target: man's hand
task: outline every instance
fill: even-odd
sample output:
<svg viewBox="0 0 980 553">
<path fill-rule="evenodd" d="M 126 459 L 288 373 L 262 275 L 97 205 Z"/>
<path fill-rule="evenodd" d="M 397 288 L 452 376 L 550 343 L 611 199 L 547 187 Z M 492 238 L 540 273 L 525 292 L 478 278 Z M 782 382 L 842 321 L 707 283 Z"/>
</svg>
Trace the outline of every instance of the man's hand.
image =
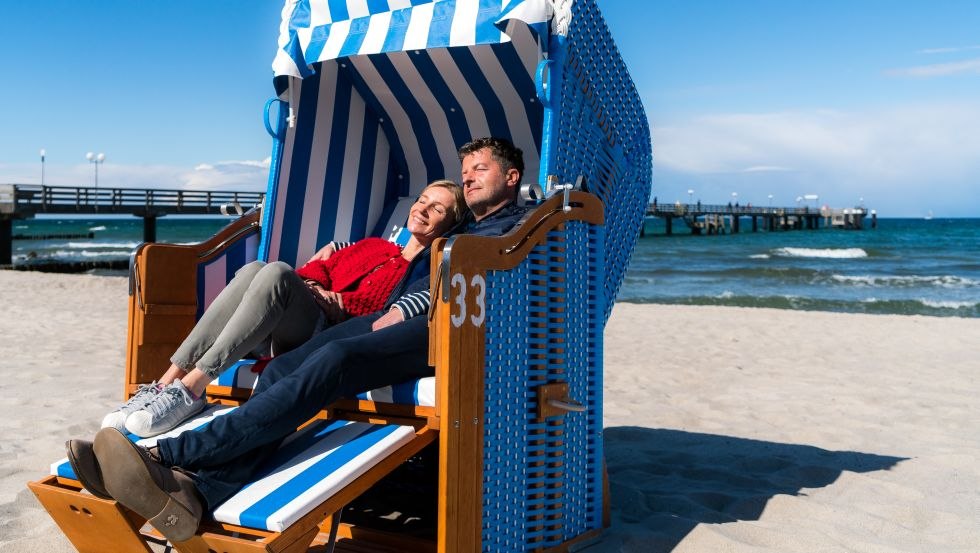
<svg viewBox="0 0 980 553">
<path fill-rule="evenodd" d="M 390 311 L 375 321 L 372 325 L 372 330 L 376 331 L 404 321 L 404 317 L 401 311 L 397 308 L 392 308 Z"/>
<path fill-rule="evenodd" d="M 320 261 L 325 261 L 331 257 L 335 250 L 333 243 L 328 243 L 314 254 L 307 263 L 319 260 Z"/>
</svg>

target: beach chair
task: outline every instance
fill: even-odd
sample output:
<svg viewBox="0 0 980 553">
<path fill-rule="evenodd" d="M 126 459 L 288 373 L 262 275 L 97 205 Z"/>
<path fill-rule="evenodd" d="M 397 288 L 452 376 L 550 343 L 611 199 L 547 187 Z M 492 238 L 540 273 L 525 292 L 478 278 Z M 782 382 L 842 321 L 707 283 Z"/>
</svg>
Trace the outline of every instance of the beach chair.
<svg viewBox="0 0 980 553">
<path fill-rule="evenodd" d="M 349 2 L 287 1 L 274 65 L 278 97 L 266 105 L 266 126 L 274 140 L 269 185 L 264 204 L 197 246 L 147 244 L 133 258 L 125 394 L 160 375 L 170 354 L 214 296 L 241 265 L 255 258 L 300 264 L 325 242 L 381 235 L 402 221 L 413 196 L 430 180 L 460 174 L 456 148 L 477 136 L 509 137 L 525 153 L 527 196 L 535 207 L 519 228 L 504 237 L 455 236 L 434 245 L 429 357 L 436 376 L 336 402 L 284 444 L 259 481 L 217 508 L 194 539 L 173 545 L 179 551 L 301 551 L 327 543 L 336 529 L 338 551 L 565 551 L 598 537 L 608 516 L 602 450 L 602 334 L 638 235 L 651 186 L 651 148 L 648 123 L 633 85 L 594 1 L 513 0 L 503 5 L 472 0 Z M 49 476 L 28 485 L 79 551 L 143 551 L 159 537 L 140 517 L 116 504 L 84 493 L 64 464 L 56 461 Z M 437 508 L 434 534 L 419 537 L 361 524 L 338 523 L 336 512 L 429 445 L 438 449 L 438 483 L 430 492 Z M 208 388 L 217 405 L 178 431 L 191 431 L 246 399 L 256 376 L 245 360 Z M 351 450 L 343 458 L 325 462 L 328 452 Z M 297 467 L 320 467 L 297 477 Z"/>
</svg>

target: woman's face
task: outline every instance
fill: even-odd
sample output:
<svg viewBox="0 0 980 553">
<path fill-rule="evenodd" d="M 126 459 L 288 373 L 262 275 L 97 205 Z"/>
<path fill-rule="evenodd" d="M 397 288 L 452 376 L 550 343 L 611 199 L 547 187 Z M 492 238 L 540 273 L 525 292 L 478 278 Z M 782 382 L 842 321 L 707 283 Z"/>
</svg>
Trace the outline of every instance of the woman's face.
<svg viewBox="0 0 980 553">
<path fill-rule="evenodd" d="M 447 231 L 456 222 L 452 220 L 452 209 L 455 205 L 454 195 L 448 189 L 441 187 L 430 187 L 423 191 L 416 202 L 411 207 L 406 228 L 421 242 L 427 245 Z"/>
</svg>

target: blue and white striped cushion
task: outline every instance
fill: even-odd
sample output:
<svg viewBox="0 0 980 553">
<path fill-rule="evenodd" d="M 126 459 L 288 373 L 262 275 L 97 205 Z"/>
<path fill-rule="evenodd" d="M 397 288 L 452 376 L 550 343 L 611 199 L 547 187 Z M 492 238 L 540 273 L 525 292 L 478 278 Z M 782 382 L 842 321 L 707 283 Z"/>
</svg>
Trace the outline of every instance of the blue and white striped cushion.
<svg viewBox="0 0 980 553">
<path fill-rule="evenodd" d="M 415 432 L 412 426 L 384 425 L 357 422 L 320 420 L 306 427 L 287 438 L 276 453 L 259 473 L 257 479 L 215 509 L 212 513 L 215 521 L 278 532 L 283 530 L 414 438 Z M 131 433 L 128 438 L 150 448 L 159 438 L 175 436 L 185 431 L 202 429 L 214 418 L 231 412 L 235 407 L 210 405 L 202 415 L 163 435 L 141 440 Z M 66 458 L 51 464 L 51 474 L 77 480 Z"/>
<path fill-rule="evenodd" d="M 272 531 L 282 531 L 315 507 L 342 489 L 399 448 L 413 440 L 415 432 L 411 426 L 385 425 L 346 421 L 317 421 L 289 437 L 282 445 L 259 478 L 214 510 L 213 515 L 216 521 Z"/>
<path fill-rule="evenodd" d="M 173 437 L 189 430 L 201 430 L 217 417 L 230 413 L 235 407 L 213 404 L 209 404 L 199 415 L 168 432 L 149 438 L 141 439 L 133 434 L 127 434 L 128 438 L 138 444 L 147 447 L 155 446 L 159 439 Z M 77 477 L 73 471 L 66 456 L 50 465 L 51 475 L 77 480 Z"/>
<path fill-rule="evenodd" d="M 414 380 L 358 394 L 357 399 L 386 403 L 404 404 L 431 407 L 435 407 L 435 377 L 427 377 L 418 380 Z M 226 370 L 216 379 L 212 381 L 212 385 L 249 389 L 253 389 L 259 375 L 251 371 L 253 360 L 242 360 Z"/>
<path fill-rule="evenodd" d="M 431 407 L 435 407 L 435 377 L 428 377 L 377 389 L 356 395 L 357 399 L 386 403 L 402 404 Z"/>
</svg>

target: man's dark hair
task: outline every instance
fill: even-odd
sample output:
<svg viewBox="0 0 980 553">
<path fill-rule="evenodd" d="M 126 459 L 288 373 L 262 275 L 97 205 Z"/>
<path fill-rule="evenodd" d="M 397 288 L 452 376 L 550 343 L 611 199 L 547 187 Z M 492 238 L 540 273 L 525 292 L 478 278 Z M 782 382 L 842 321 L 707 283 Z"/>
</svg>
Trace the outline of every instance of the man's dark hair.
<svg viewBox="0 0 980 553">
<path fill-rule="evenodd" d="M 472 140 L 458 149 L 458 156 L 461 162 L 466 156 L 483 149 L 489 149 L 494 160 L 501 165 L 501 167 L 505 173 L 512 168 L 516 169 L 523 178 L 524 170 L 523 152 L 508 140 L 494 137 L 485 137 Z"/>
</svg>

